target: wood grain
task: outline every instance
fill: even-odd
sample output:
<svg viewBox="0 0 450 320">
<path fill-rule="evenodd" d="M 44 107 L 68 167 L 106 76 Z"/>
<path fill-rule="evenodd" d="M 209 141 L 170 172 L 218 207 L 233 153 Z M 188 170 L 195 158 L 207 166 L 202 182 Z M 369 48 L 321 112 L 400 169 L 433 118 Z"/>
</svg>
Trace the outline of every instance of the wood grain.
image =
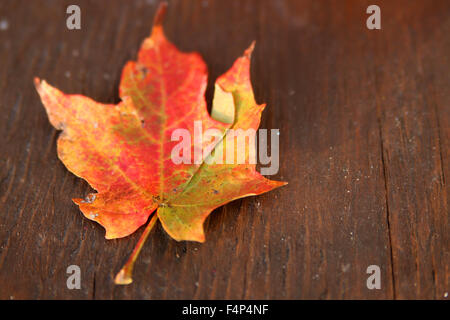
<svg viewBox="0 0 450 320">
<path fill-rule="evenodd" d="M 446 1 L 376 1 L 382 11 L 382 30 L 368 30 L 365 24 L 368 1 L 255 1 L 181 1 L 170 1 L 165 27 L 169 38 L 183 51 L 199 51 L 211 71 L 206 97 L 211 103 L 214 79 L 225 71 L 253 40 L 257 40 L 251 71 L 257 101 L 268 105 L 263 116 L 262 128 L 280 128 L 280 172 L 274 178 L 290 181 L 288 186 L 264 195 L 236 201 L 216 210 L 206 222 L 207 241 L 203 244 L 172 241 L 158 225 L 149 238 L 135 269 L 135 282 L 128 286 L 114 286 L 112 279 L 132 250 L 142 230 L 125 239 L 106 241 L 103 228 L 83 217 L 70 198 L 85 196 L 90 190 L 88 184 L 67 171 L 56 155 L 57 130 L 52 129 L 31 81 L 36 75 L 69 93 L 80 93 L 102 102 L 117 102 L 121 68 L 127 60 L 134 59 L 140 43 L 149 32 L 158 1 L 21 1 L 0 2 L 0 21 L 9 21 L 6 30 L 0 30 L 0 274 L 0 299 L 405 299 L 444 299 L 449 290 L 449 218 L 448 187 L 450 156 L 450 3 Z M 66 6 L 77 3 L 82 9 L 82 29 L 70 31 L 66 27 Z M 80 290 L 68 290 L 66 268 L 74 263 L 82 269 L 82 286 Z M 368 290 L 366 268 L 373 264 L 381 266 L 381 290 Z"/>
</svg>

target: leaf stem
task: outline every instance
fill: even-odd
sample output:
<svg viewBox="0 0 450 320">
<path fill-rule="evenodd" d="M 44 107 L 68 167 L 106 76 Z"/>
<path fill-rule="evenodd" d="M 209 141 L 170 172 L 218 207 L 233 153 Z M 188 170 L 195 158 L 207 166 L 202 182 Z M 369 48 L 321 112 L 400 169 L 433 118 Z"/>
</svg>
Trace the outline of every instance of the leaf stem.
<svg viewBox="0 0 450 320">
<path fill-rule="evenodd" d="M 157 220 L 157 215 L 158 214 L 154 213 L 140 238 L 135 247 L 129 258 L 125 264 L 122 268 L 117 274 L 114 281 L 116 283 L 114 284 L 125 285 L 132 283 L 132 276 L 134 264 L 150 232 L 155 224 Z"/>
</svg>

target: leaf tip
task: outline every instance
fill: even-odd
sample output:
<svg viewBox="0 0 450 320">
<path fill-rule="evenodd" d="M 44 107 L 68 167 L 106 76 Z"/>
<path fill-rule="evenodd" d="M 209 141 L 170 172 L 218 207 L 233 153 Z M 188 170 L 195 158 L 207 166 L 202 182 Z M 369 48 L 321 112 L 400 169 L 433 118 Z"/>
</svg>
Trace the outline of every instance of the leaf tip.
<svg viewBox="0 0 450 320">
<path fill-rule="evenodd" d="M 36 89 L 40 96 L 42 97 L 42 94 L 52 88 L 52 87 L 48 85 L 48 83 L 44 80 L 43 80 L 38 77 L 34 77 L 33 81 Z M 46 107 L 45 105 L 44 103 L 44 107 Z"/>
<path fill-rule="evenodd" d="M 203 243 L 207 240 L 206 239 L 203 226 L 204 220 L 203 221 L 200 226 L 199 229 L 194 232 L 186 238 L 181 240 L 193 241 L 201 243 Z M 205 218 L 206 220 L 206 217 Z"/>
<path fill-rule="evenodd" d="M 288 182 L 286 181 L 276 181 L 272 180 L 272 181 L 276 182 L 276 186 L 275 186 L 276 188 L 284 186 L 288 184 Z"/>
<path fill-rule="evenodd" d="M 153 25 L 152 34 L 159 30 L 163 31 L 162 30 L 162 26 L 167 9 L 168 3 L 165 1 L 164 1 L 160 3 L 154 18 Z"/>
<path fill-rule="evenodd" d="M 39 77 L 34 77 L 33 81 L 34 81 L 35 86 L 38 86 L 39 85 L 41 81 Z"/>
<path fill-rule="evenodd" d="M 245 50 L 244 55 L 246 57 L 249 59 L 250 59 L 253 51 L 254 50 L 256 41 L 254 40 L 253 40 L 249 47 Z"/>
<path fill-rule="evenodd" d="M 34 83 L 34 85 L 39 94 L 40 94 L 40 92 L 42 85 L 45 81 L 46 80 L 42 80 L 38 77 L 34 77 L 33 81 Z"/>
</svg>

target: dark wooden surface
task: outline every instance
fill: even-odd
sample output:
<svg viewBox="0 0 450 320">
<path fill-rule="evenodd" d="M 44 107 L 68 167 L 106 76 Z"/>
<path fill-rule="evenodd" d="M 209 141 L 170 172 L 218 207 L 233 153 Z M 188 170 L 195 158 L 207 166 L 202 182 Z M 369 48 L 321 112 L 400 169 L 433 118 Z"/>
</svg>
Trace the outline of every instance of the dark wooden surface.
<svg viewBox="0 0 450 320">
<path fill-rule="evenodd" d="M 225 71 L 253 40 L 257 40 L 251 72 L 257 102 L 269 104 L 263 116 L 262 128 L 280 128 L 280 173 L 275 178 L 289 181 L 289 185 L 270 193 L 233 202 L 215 211 L 206 222 L 207 243 L 178 243 L 167 236 L 159 224 L 149 238 L 136 265 L 134 283 L 126 287 L 113 285 L 112 278 L 126 260 L 142 231 L 124 239 L 107 241 L 100 226 L 83 217 L 70 198 L 84 196 L 90 191 L 87 183 L 67 171 L 56 155 L 57 131 L 52 128 L 32 84 L 33 77 L 38 76 L 69 93 L 80 93 L 102 102 L 117 102 L 119 77 L 125 61 L 134 59 L 140 43 L 149 32 L 158 1 L 0 1 L 0 21 L 7 21 L 0 35 L 0 299 L 120 299 L 124 298 L 151 299 L 209 298 L 340 299 L 358 298 L 383 299 L 445 299 L 449 289 L 449 224 L 448 181 L 450 177 L 450 1 L 170 1 L 165 26 L 169 37 L 181 50 L 201 52 L 212 74 L 206 98 L 211 101 L 213 80 Z M 65 9 L 70 4 L 79 4 L 82 11 L 82 30 L 67 31 Z M 381 7 L 382 30 L 370 31 L 365 26 L 367 5 L 374 3 Z M 81 290 L 68 290 L 66 268 L 73 264 L 79 265 L 82 273 Z M 368 290 L 366 268 L 373 264 L 381 266 L 381 290 Z"/>
</svg>

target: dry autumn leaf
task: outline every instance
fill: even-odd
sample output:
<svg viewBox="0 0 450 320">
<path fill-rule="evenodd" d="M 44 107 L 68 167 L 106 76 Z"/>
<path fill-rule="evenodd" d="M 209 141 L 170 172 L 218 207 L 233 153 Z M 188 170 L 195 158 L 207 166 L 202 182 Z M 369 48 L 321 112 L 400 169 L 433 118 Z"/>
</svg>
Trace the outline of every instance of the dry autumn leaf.
<svg viewBox="0 0 450 320">
<path fill-rule="evenodd" d="M 249 71 L 252 46 L 234 64 L 230 70 L 216 80 L 212 117 L 208 114 L 204 95 L 207 82 L 207 69 L 201 57 L 196 53 L 181 53 L 165 38 L 162 26 L 166 5 L 162 4 L 159 8 L 150 37 L 144 39 L 138 54 L 138 60 L 128 62 L 123 69 L 119 92 L 121 102 L 116 105 L 98 103 L 85 96 L 65 94 L 43 81 L 35 78 L 35 85 L 47 112 L 51 124 L 62 132 L 57 141 L 58 156 L 68 169 L 76 175 L 86 180 L 97 192 L 89 194 L 85 199 L 73 199 L 86 217 L 101 224 L 106 230 L 106 239 L 113 239 L 128 236 L 150 220 L 128 261 L 116 277 L 116 284 L 127 284 L 132 282 L 131 276 L 134 263 L 152 227 L 158 219 L 167 233 L 176 240 L 204 241 L 203 222 L 214 209 L 236 199 L 269 191 L 286 183 L 266 179 L 255 170 L 255 164 L 244 163 L 234 164 L 223 164 L 213 161 L 217 150 L 226 149 L 228 135 L 231 129 L 258 129 L 263 106 L 256 103 L 252 90 Z M 188 161 L 175 164 L 172 153 L 179 141 L 173 141 L 173 131 L 181 128 L 194 135 Z M 256 146 L 233 144 L 233 154 L 244 154 L 247 161 Z M 217 133 L 213 141 L 196 136 L 197 123 L 203 132 L 212 129 Z M 198 154 L 202 155 L 199 162 Z"/>
</svg>

